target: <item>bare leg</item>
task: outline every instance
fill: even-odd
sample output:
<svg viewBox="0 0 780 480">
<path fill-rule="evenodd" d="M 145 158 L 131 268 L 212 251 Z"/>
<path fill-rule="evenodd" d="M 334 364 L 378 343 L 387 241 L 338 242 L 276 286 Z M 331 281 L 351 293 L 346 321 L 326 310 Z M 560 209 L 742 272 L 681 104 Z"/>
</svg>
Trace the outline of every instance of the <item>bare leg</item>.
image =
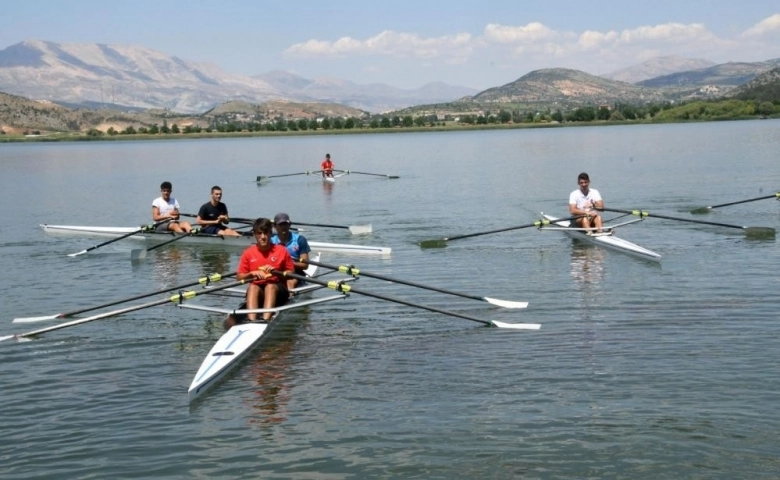
<svg viewBox="0 0 780 480">
<path fill-rule="evenodd" d="M 246 296 L 246 303 L 247 309 L 259 309 L 260 297 L 262 293 L 261 286 L 259 286 L 251 283 L 247 289 Z M 246 315 L 248 320 L 253 321 L 257 320 L 257 313 L 250 313 Z"/>
<path fill-rule="evenodd" d="M 263 308 L 268 309 L 276 307 L 276 300 L 279 289 L 278 284 L 267 284 L 264 288 L 264 297 Z M 262 314 L 264 320 L 270 320 L 273 315 L 273 312 L 266 312 Z"/>
</svg>

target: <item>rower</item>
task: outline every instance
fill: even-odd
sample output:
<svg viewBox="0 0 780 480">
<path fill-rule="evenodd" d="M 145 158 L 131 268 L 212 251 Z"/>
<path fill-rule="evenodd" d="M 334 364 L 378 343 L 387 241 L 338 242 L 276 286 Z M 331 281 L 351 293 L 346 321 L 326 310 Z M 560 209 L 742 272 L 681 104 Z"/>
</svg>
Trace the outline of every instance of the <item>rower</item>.
<svg viewBox="0 0 780 480">
<path fill-rule="evenodd" d="M 305 275 L 305 271 L 308 267 L 309 256 L 311 249 L 306 238 L 298 233 L 290 231 L 291 225 L 291 220 L 287 213 L 280 212 L 274 218 L 274 226 L 276 233 L 271 239 L 272 243 L 285 246 L 293 259 L 295 267 L 295 272 L 299 275 Z M 287 282 L 288 289 L 291 291 L 299 285 L 299 281 L 294 278 L 289 278 Z"/>
<path fill-rule="evenodd" d="M 584 229 L 589 229 L 588 234 L 603 234 L 602 219 L 597 209 L 601 209 L 604 207 L 603 200 L 598 190 L 589 188 L 590 182 L 589 175 L 583 172 L 578 175 L 578 182 L 579 188 L 570 193 L 569 200 L 569 211 L 572 216 L 582 215 L 574 220 L 576 226 Z M 592 230 L 595 226 L 595 232 Z"/>
<path fill-rule="evenodd" d="M 179 204 L 177 200 L 171 196 L 172 190 L 172 184 L 168 181 L 163 181 L 160 187 L 161 191 L 161 196 L 152 201 L 152 219 L 157 224 L 156 231 L 161 232 L 167 232 L 188 233 L 192 230 L 190 224 L 185 221 L 179 221 Z"/>
</svg>

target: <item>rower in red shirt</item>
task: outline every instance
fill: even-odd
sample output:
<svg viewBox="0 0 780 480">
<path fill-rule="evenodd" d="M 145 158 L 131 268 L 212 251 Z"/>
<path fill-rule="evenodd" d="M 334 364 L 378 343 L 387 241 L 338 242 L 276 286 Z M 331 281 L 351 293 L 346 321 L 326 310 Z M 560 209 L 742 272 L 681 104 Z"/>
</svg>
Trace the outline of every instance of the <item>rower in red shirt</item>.
<svg viewBox="0 0 780 480">
<path fill-rule="evenodd" d="M 273 273 L 272 270 L 293 273 L 295 267 L 291 256 L 286 248 L 282 245 L 273 244 L 271 240 L 273 224 L 268 218 L 259 218 L 253 223 L 253 228 L 256 244 L 247 248 L 242 254 L 239 261 L 236 278 L 240 280 L 253 279 L 246 292 L 246 309 L 268 309 L 283 305 L 289 300 L 289 293 L 286 280 Z M 241 321 L 231 314 L 225 322 L 225 328 L 229 328 Z M 246 317 L 246 321 L 257 321 L 257 314 L 249 313 Z M 272 312 L 266 312 L 261 315 L 266 322 L 273 316 Z"/>
<path fill-rule="evenodd" d="M 333 177 L 333 170 L 335 166 L 331 160 L 329 152 L 325 157 L 325 158 L 321 163 L 322 177 Z"/>
</svg>

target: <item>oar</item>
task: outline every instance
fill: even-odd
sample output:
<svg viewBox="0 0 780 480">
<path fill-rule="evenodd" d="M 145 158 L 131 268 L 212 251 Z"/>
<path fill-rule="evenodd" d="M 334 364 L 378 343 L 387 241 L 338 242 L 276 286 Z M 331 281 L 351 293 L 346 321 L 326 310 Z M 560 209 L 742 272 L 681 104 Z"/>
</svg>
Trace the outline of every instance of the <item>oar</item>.
<svg viewBox="0 0 780 480">
<path fill-rule="evenodd" d="M 106 303 L 100 305 L 52 315 L 33 317 L 19 317 L 13 319 L 13 323 L 31 323 L 69 317 L 88 312 L 116 305 L 146 298 L 152 296 L 182 289 L 201 284 L 209 285 L 213 282 L 217 282 L 223 279 L 234 277 L 236 272 L 227 274 L 211 274 L 205 277 L 201 277 L 196 281 L 156 291 Z"/>
<path fill-rule="evenodd" d="M 301 175 L 309 175 L 319 173 L 323 170 L 318 170 L 316 171 L 308 171 L 296 173 L 288 174 L 277 175 L 267 176 L 257 176 L 256 182 L 259 183 L 272 178 L 276 178 L 292 176 Z"/>
<path fill-rule="evenodd" d="M 198 228 L 194 228 L 190 232 L 179 235 L 174 235 L 174 238 L 161 243 L 150 247 L 145 249 L 135 249 L 131 250 L 131 261 L 137 261 L 145 259 L 146 253 L 153 250 L 169 244 L 180 240 L 187 237 L 197 234 L 201 230 Z"/>
<path fill-rule="evenodd" d="M 766 199 L 776 198 L 780 201 L 780 192 L 770 195 L 732 202 L 716 205 L 704 207 L 697 208 L 691 211 L 692 214 L 704 214 L 708 213 L 713 209 L 728 206 L 751 202 Z"/>
<path fill-rule="evenodd" d="M 79 252 L 69 254 L 67 255 L 71 257 L 75 257 L 96 249 L 123 239 L 139 233 L 145 232 L 152 231 L 159 225 L 169 220 L 165 220 L 151 225 L 147 225 L 143 226 L 137 230 L 124 234 L 120 236 L 99 244 L 93 246 Z"/>
<path fill-rule="evenodd" d="M 244 284 L 244 280 L 198 292 L 194 291 L 185 291 L 167 298 L 143 304 L 103 313 L 90 317 L 83 318 L 44 328 L 25 333 L 0 337 L 0 341 L 8 340 L 12 338 L 19 339 L 25 337 L 29 337 L 60 329 L 110 317 L 160 305 L 170 302 L 179 303 L 187 299 L 193 298 L 199 294 L 206 294 L 235 287 Z"/>
<path fill-rule="evenodd" d="M 343 293 L 354 293 L 405 305 L 416 308 L 419 308 L 447 315 L 461 318 L 500 328 L 515 329 L 531 329 L 535 330 L 540 328 L 540 324 L 512 324 L 490 320 L 486 320 L 429 306 L 418 304 L 401 299 L 356 289 L 341 281 L 333 281 L 327 282 L 304 276 L 288 272 L 272 270 L 273 274 L 289 278 L 295 278 L 300 280 L 325 286 Z"/>
<path fill-rule="evenodd" d="M 303 263 L 307 263 L 338 271 L 356 278 L 360 275 L 419 288 L 471 299 L 482 301 L 505 308 L 527 308 L 529 302 L 520 302 L 504 300 L 461 293 L 440 288 L 421 284 L 401 279 L 397 279 L 382 275 L 363 271 L 353 266 L 349 265 L 344 266 L 332 265 L 312 260 Z"/>
<path fill-rule="evenodd" d="M 423 240 L 418 244 L 423 248 L 442 248 L 446 247 L 448 241 L 485 235 L 526 228 L 535 227 L 540 228 L 551 224 L 551 221 L 546 219 L 541 219 L 532 223 L 516 226 L 493 230 L 455 236 L 438 239 Z M 576 219 L 582 215 L 556 220 L 556 222 Z"/>
<path fill-rule="evenodd" d="M 346 174 L 358 174 L 376 176 L 384 177 L 390 179 L 399 179 L 400 177 L 396 175 L 381 174 L 362 172 L 351 170 L 335 170 L 335 169 L 332 171 L 343 172 Z"/>
<path fill-rule="evenodd" d="M 370 224 L 366 225 L 353 225 L 349 226 L 335 225 L 323 224 L 307 223 L 295 221 L 293 224 L 297 225 L 317 227 L 330 228 L 349 229 L 353 235 L 362 234 L 367 234 L 372 232 L 372 227 Z M 252 224 L 255 220 L 247 218 L 235 217 L 231 217 L 232 222 Z"/>
<path fill-rule="evenodd" d="M 676 217 L 667 216 L 658 214 L 651 214 L 647 211 L 633 210 L 626 210 L 606 208 L 601 208 L 597 210 L 629 214 L 641 217 L 652 217 L 671 220 L 708 225 L 739 229 L 743 230 L 747 236 L 757 238 L 774 238 L 776 234 L 775 228 L 765 227 L 750 227 L 727 224 L 716 222 L 702 221 Z"/>
</svg>

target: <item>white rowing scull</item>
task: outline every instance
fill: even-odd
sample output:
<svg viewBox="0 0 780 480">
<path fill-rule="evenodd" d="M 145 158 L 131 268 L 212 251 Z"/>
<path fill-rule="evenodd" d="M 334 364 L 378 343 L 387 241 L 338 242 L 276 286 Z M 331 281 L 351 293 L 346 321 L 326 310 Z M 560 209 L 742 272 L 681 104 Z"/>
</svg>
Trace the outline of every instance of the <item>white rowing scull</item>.
<svg viewBox="0 0 780 480">
<path fill-rule="evenodd" d="M 115 238 L 138 230 L 138 227 L 107 227 L 40 224 L 45 233 L 63 235 L 74 235 Z M 193 245 L 212 245 L 224 247 L 245 248 L 255 243 L 254 237 L 250 235 L 234 236 L 223 236 L 198 233 L 176 241 L 175 243 Z M 389 256 L 392 248 L 386 247 L 331 243 L 308 241 L 312 250 L 321 252 L 364 255 L 378 255 Z M 180 234 L 149 232 L 142 232 L 126 238 L 136 240 L 141 240 L 151 243 L 162 243 L 170 240 Z"/>
<path fill-rule="evenodd" d="M 605 234 L 588 235 L 583 229 L 571 228 L 569 219 L 560 221 L 555 217 L 541 213 L 548 220 L 550 220 L 556 227 L 543 227 L 542 230 L 561 230 L 569 236 L 577 239 L 581 241 L 596 245 L 615 251 L 625 253 L 635 257 L 657 262 L 661 261 L 661 255 L 655 252 L 633 243 L 618 237 L 614 235 L 614 228 L 619 225 L 609 226 L 604 224 L 603 228 Z M 621 224 L 624 225 L 641 220 L 637 219 Z"/>
</svg>

